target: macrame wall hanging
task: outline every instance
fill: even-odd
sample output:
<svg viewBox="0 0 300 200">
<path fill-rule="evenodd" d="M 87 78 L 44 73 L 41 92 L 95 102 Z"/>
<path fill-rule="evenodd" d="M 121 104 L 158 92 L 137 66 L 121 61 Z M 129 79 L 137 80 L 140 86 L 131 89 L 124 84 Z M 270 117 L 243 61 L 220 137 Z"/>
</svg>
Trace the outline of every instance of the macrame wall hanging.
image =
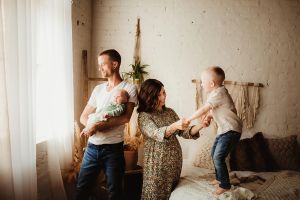
<svg viewBox="0 0 300 200">
<path fill-rule="evenodd" d="M 240 118 L 243 122 L 243 127 L 248 129 L 253 127 L 255 122 L 259 107 L 260 100 L 260 96 L 259 91 L 260 93 L 260 88 L 263 87 L 263 84 L 259 83 L 240 82 L 232 81 L 224 81 L 224 84 L 232 98 L 234 103 L 237 110 L 237 113 Z M 196 84 L 196 109 L 200 108 L 203 103 L 203 100 L 204 94 L 202 93 L 201 82 L 200 80 L 192 80 L 192 82 Z"/>
</svg>

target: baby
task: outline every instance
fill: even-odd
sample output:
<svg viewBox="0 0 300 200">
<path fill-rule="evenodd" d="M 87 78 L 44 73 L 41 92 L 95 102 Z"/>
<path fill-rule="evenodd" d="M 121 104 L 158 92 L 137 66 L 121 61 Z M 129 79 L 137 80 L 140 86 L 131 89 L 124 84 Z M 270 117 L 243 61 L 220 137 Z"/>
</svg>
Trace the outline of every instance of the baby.
<svg viewBox="0 0 300 200">
<path fill-rule="evenodd" d="M 88 116 L 87 125 L 85 129 L 93 124 L 94 124 L 100 121 L 106 121 L 108 118 L 113 117 L 119 116 L 124 112 L 126 108 L 126 104 L 128 101 L 130 96 L 129 95 L 127 91 L 123 89 L 119 89 L 114 97 L 113 101 L 110 102 L 107 106 L 102 109 L 98 110 L 94 113 L 93 113 Z"/>
<path fill-rule="evenodd" d="M 219 185 L 214 193 L 215 195 L 219 195 L 225 192 L 231 188 L 228 171 L 226 165 L 225 160 L 228 155 L 237 145 L 241 136 L 242 128 L 242 121 L 238 118 L 235 106 L 230 95 L 227 90 L 222 84 L 225 79 L 225 74 L 223 70 L 219 66 L 215 66 L 207 69 L 201 74 L 201 85 L 203 88 L 204 92 L 208 94 L 206 103 L 199 109 L 190 117 L 188 119 L 189 122 L 197 118 L 202 118 L 206 116 L 211 116 L 214 120 L 218 126 L 217 135 L 214 143 L 212 149 L 212 153 L 211 153 L 215 169 L 216 177 L 210 184 L 215 185 L 219 184 Z"/>
</svg>

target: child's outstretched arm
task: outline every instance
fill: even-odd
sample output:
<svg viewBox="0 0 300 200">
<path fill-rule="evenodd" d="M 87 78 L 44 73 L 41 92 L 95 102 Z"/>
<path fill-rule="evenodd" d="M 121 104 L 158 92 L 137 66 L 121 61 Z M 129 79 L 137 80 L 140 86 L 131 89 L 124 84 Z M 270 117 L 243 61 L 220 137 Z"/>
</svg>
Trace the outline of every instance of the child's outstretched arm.
<svg viewBox="0 0 300 200">
<path fill-rule="evenodd" d="M 189 121 L 191 121 L 197 118 L 199 118 L 205 116 L 211 109 L 211 105 L 207 103 L 200 108 L 187 119 Z"/>
</svg>

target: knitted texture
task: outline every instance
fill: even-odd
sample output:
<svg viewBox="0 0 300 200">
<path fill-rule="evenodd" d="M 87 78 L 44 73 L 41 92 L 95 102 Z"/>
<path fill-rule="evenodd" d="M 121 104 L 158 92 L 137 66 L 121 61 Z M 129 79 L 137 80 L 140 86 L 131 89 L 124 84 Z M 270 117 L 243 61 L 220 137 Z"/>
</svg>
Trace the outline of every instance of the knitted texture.
<svg viewBox="0 0 300 200">
<path fill-rule="evenodd" d="M 266 145 L 273 159 L 275 169 L 280 170 L 298 170 L 300 169 L 299 162 L 299 158 L 297 155 L 297 137 L 296 135 L 292 135 L 287 137 L 274 139 L 265 139 Z"/>
<path fill-rule="evenodd" d="M 300 173 L 298 172 L 281 172 L 279 175 L 275 176 L 267 181 L 257 192 L 258 193 L 260 198 L 263 199 L 276 199 L 293 200 L 300 199 Z"/>
</svg>

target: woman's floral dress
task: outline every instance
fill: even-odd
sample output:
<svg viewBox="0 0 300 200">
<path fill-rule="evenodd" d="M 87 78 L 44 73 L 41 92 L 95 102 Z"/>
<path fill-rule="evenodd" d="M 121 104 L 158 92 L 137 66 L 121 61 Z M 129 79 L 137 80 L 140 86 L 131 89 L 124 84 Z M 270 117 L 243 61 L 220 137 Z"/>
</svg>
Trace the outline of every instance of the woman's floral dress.
<svg viewBox="0 0 300 200">
<path fill-rule="evenodd" d="M 178 135 L 188 139 L 195 139 L 199 137 L 199 133 L 193 136 L 190 133 L 191 127 L 184 131 L 178 131 L 168 138 L 163 137 L 167 127 L 179 119 L 178 115 L 170 108 L 165 108 L 164 110 L 151 112 L 152 113 L 141 112 L 138 117 L 138 125 L 144 137 L 144 169 L 143 180 L 142 199 L 147 200 L 160 200 L 169 199 L 172 191 L 178 183 L 182 167 L 182 151 L 176 135 Z"/>
</svg>

